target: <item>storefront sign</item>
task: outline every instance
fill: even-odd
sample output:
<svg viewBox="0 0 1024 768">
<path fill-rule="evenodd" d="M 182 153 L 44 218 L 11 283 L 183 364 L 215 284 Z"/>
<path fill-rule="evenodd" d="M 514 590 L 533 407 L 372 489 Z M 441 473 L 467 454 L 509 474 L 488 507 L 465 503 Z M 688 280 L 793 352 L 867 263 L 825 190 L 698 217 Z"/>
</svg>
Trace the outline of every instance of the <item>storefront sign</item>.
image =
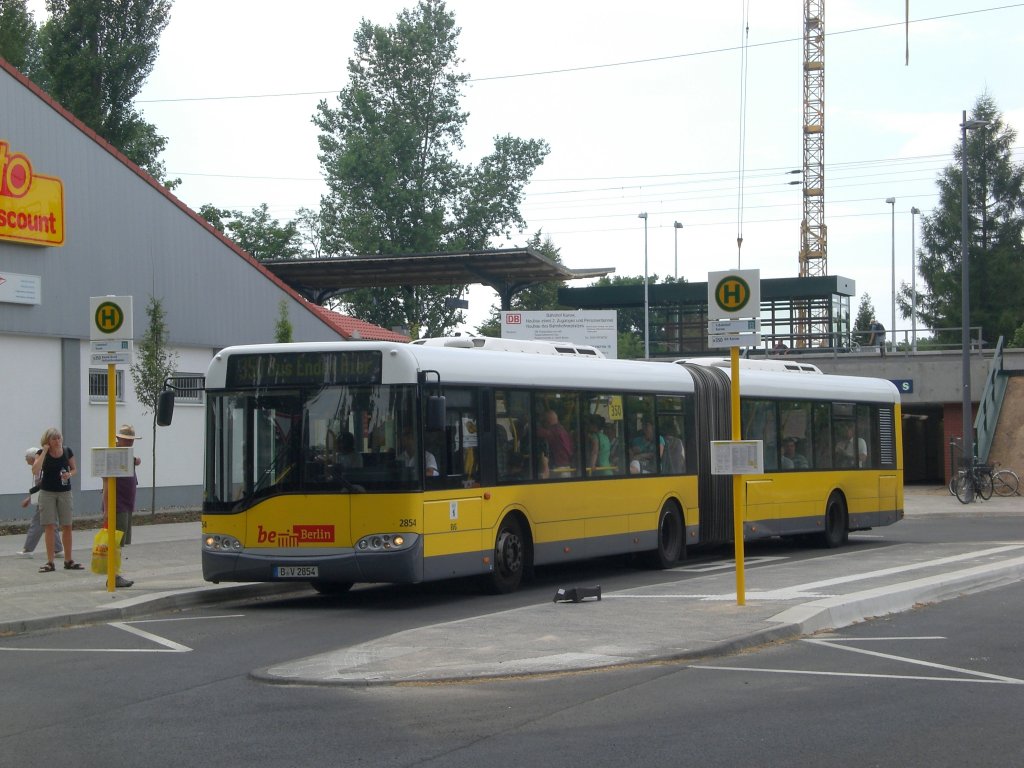
<svg viewBox="0 0 1024 768">
<path fill-rule="evenodd" d="M 0 240 L 8 240 L 42 245 L 57 246 L 63 245 L 65 237 L 64 228 L 63 187 L 60 179 L 34 173 L 30 159 L 26 155 L 10 151 L 9 144 L 0 140 Z"/>
</svg>

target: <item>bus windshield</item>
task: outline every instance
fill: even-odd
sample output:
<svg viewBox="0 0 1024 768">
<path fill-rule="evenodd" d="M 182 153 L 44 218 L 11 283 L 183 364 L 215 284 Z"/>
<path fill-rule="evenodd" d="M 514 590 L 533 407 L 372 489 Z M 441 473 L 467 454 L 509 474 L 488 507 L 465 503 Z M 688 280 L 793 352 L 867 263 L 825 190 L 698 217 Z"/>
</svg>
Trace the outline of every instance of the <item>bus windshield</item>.
<svg viewBox="0 0 1024 768">
<path fill-rule="evenodd" d="M 285 493 L 348 492 L 412 490 L 422 487 L 423 451 L 417 448 L 420 442 L 414 385 L 346 385 L 302 388 L 258 388 L 248 391 L 208 392 L 208 434 L 204 510 L 230 512 L 268 495 Z"/>
</svg>

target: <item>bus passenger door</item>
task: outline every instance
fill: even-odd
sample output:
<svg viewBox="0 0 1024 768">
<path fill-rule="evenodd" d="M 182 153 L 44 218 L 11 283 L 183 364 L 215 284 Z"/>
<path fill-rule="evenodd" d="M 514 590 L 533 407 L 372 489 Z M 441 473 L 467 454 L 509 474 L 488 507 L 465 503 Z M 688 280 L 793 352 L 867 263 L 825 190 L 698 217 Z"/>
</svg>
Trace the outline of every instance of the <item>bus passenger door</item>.
<svg viewBox="0 0 1024 768">
<path fill-rule="evenodd" d="M 424 576 L 426 580 L 479 574 L 486 570 L 482 558 L 484 552 L 489 552 L 490 546 L 483 543 L 489 536 L 489 531 L 481 531 L 482 498 L 477 494 L 425 501 L 423 510 L 424 562 Z"/>
</svg>

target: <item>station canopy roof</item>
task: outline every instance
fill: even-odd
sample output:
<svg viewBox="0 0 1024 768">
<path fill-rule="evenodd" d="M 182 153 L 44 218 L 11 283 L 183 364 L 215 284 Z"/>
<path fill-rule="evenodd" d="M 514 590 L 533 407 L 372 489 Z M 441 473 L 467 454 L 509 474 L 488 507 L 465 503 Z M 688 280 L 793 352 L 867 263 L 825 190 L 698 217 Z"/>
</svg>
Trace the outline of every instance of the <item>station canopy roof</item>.
<svg viewBox="0 0 1024 768">
<path fill-rule="evenodd" d="M 345 256 L 308 259 L 293 259 L 262 262 L 263 266 L 312 302 L 319 304 L 336 295 L 358 288 L 415 285 L 451 285 L 482 284 L 493 288 L 501 298 L 502 309 L 509 309 L 512 296 L 524 289 L 541 283 L 600 277 L 614 272 L 614 268 L 571 269 L 530 248 L 514 248 L 402 255 Z"/>
</svg>

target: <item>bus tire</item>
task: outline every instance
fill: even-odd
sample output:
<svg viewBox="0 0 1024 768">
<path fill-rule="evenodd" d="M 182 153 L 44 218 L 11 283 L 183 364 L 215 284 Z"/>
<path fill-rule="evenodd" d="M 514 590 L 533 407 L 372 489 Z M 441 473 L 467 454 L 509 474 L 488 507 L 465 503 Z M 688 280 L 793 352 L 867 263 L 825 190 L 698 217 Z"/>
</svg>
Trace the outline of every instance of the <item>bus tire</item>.
<svg viewBox="0 0 1024 768">
<path fill-rule="evenodd" d="M 672 502 L 667 502 L 661 510 L 657 532 L 657 547 L 646 554 L 645 561 L 650 568 L 661 570 L 671 568 L 683 559 L 685 555 L 685 530 L 681 513 L 677 505 Z"/>
<path fill-rule="evenodd" d="M 845 545 L 848 541 L 848 513 L 845 501 L 841 494 L 837 492 L 833 492 L 826 505 L 825 518 L 825 527 L 820 536 L 822 546 L 831 549 Z"/>
<path fill-rule="evenodd" d="M 351 590 L 353 586 L 353 582 L 312 581 L 311 585 L 320 595 L 338 595 L 346 593 Z"/>
<path fill-rule="evenodd" d="M 488 590 L 496 594 L 506 594 L 516 591 L 522 582 L 527 563 L 527 543 L 520 520 L 514 515 L 508 515 L 501 521 L 495 540 L 493 555 L 492 570 L 487 581 Z"/>
</svg>

